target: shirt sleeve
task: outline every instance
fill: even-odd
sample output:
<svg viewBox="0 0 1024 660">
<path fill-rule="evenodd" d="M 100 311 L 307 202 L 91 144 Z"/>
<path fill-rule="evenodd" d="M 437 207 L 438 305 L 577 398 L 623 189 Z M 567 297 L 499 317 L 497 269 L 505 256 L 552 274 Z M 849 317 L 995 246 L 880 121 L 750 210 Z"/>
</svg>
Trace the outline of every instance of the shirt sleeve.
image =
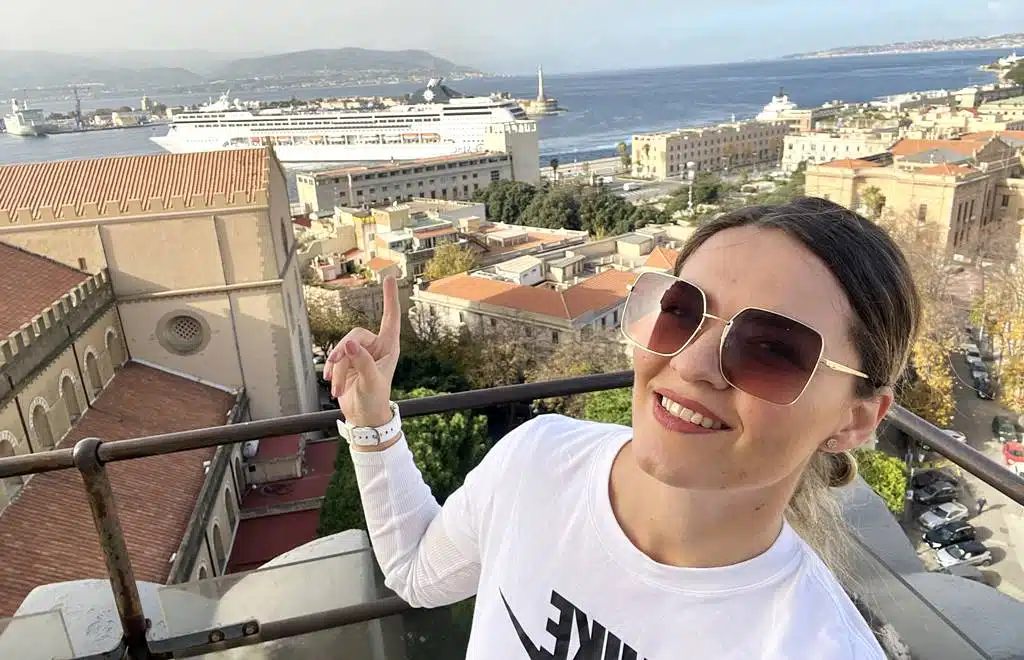
<svg viewBox="0 0 1024 660">
<path fill-rule="evenodd" d="M 362 452 L 350 450 L 372 545 L 387 586 L 414 607 L 440 607 L 471 597 L 476 593 L 481 571 L 481 534 L 491 510 L 494 494 L 501 486 L 502 476 L 509 474 L 508 461 L 523 436 L 533 424 L 532 420 L 520 426 L 497 443 L 442 507 L 436 500 L 415 464 L 412 453 L 404 437 L 388 449 L 378 452 Z"/>
</svg>

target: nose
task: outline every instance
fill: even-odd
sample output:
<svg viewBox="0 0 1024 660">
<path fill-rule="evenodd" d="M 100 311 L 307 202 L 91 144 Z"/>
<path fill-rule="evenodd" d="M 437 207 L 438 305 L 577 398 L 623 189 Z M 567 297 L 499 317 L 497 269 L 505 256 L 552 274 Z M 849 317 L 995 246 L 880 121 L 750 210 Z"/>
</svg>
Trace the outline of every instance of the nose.
<svg viewBox="0 0 1024 660">
<path fill-rule="evenodd" d="M 720 366 L 720 348 L 721 338 L 726 328 L 725 324 L 713 318 L 706 318 L 700 330 L 687 347 L 669 361 L 669 367 L 677 373 L 683 380 L 693 383 L 703 381 L 716 390 L 723 390 L 729 387 L 722 374 Z"/>
</svg>

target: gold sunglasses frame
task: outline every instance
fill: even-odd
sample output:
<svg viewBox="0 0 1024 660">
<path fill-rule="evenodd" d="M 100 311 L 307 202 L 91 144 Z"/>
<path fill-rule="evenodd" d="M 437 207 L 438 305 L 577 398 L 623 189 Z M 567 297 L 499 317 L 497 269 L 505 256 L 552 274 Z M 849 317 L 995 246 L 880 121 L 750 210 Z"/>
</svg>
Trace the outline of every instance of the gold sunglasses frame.
<svg viewBox="0 0 1024 660">
<path fill-rule="evenodd" d="M 706 293 L 701 288 L 688 280 L 664 273 L 650 271 L 641 274 L 627 287 L 628 293 L 623 310 L 623 321 L 620 325 L 620 332 L 630 344 L 648 353 L 664 357 L 674 357 L 687 348 L 701 333 L 705 328 L 705 323 L 709 319 L 724 323 L 726 327 L 720 338 L 718 354 L 718 368 L 723 379 L 732 387 L 758 399 L 776 405 L 789 406 L 795 404 L 806 391 L 821 365 L 837 372 L 865 379 L 871 379 L 868 375 L 850 367 L 824 357 L 825 345 L 824 337 L 819 330 L 802 321 L 778 312 L 757 307 L 746 307 L 736 312 L 731 318 L 727 319 L 709 313 Z M 736 318 L 748 311 L 757 311 L 775 315 L 808 328 L 820 338 L 820 346 L 819 355 L 814 367 L 803 387 L 793 400 L 787 403 L 780 403 L 768 400 L 745 391 L 735 385 L 725 374 L 722 365 L 722 358 L 725 342 Z M 703 314 L 700 322 L 692 334 L 680 348 L 671 353 L 664 353 L 652 350 L 630 337 L 626 330 L 627 311 L 637 283 L 643 278 L 649 276 L 653 279 L 660 278 L 673 281 L 666 287 L 666 291 L 675 283 L 680 282 L 691 286 L 700 293 L 703 307 Z"/>
</svg>

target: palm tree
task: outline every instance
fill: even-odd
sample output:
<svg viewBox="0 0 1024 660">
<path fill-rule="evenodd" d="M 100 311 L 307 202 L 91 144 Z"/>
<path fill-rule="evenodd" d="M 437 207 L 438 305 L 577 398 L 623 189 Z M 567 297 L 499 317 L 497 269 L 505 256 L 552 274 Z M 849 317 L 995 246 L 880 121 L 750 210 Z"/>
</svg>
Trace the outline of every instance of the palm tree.
<svg viewBox="0 0 1024 660">
<path fill-rule="evenodd" d="M 559 162 L 558 158 L 552 158 L 549 162 L 549 166 L 552 168 L 553 178 L 556 183 L 558 178 L 557 173 L 558 175 Z"/>
<path fill-rule="evenodd" d="M 629 153 L 629 148 L 625 142 L 619 142 L 616 148 L 617 153 L 624 169 L 628 170 L 631 165 L 631 159 Z"/>
</svg>

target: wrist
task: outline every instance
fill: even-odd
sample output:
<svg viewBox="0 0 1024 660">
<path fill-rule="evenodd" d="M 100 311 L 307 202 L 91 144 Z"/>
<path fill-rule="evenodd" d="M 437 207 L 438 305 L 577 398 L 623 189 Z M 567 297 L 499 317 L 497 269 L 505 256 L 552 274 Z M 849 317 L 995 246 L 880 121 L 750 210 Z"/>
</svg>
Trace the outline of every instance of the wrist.
<svg viewBox="0 0 1024 660">
<path fill-rule="evenodd" d="M 367 427 L 374 428 L 383 426 L 392 420 L 393 414 L 390 408 L 385 406 L 383 409 L 370 411 L 363 413 L 357 413 L 350 416 L 344 416 L 344 421 L 356 427 Z"/>
</svg>

